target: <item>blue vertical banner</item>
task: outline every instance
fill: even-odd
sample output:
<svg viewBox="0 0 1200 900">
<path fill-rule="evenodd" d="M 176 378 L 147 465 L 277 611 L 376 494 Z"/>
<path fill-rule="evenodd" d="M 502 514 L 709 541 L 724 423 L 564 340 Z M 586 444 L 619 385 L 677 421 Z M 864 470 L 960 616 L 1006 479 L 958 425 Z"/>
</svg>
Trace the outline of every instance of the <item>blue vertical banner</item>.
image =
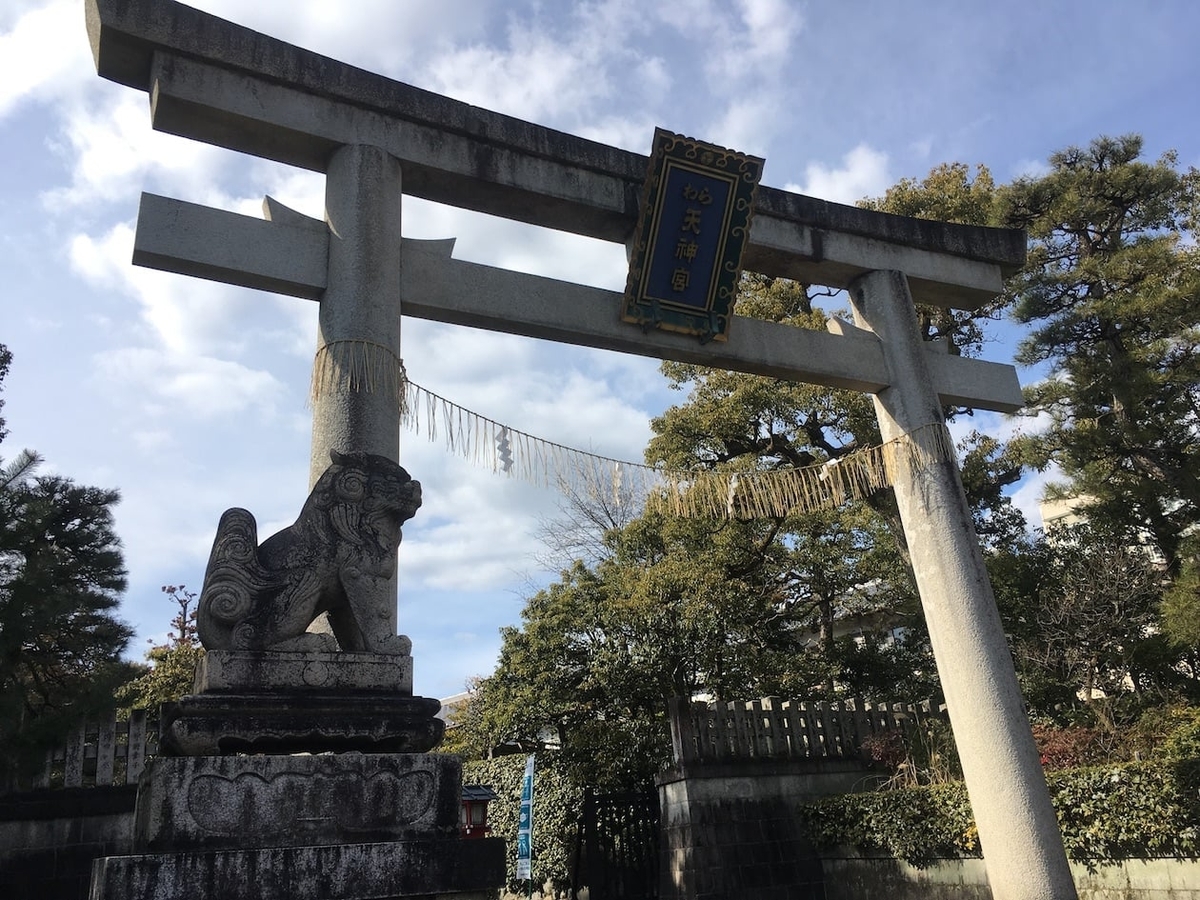
<svg viewBox="0 0 1200 900">
<path fill-rule="evenodd" d="M 517 840 L 517 857 L 515 877 L 519 880 L 531 880 L 533 790 L 535 757 L 531 753 L 527 758 L 521 786 L 521 796 Z"/>
</svg>

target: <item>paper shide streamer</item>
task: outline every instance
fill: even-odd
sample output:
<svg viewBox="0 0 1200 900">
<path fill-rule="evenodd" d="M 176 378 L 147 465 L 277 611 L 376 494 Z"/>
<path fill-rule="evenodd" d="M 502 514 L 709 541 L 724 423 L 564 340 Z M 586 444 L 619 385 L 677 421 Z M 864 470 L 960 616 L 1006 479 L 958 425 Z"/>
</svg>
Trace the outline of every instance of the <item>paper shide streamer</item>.
<svg viewBox="0 0 1200 900">
<path fill-rule="evenodd" d="M 684 517 L 737 518 L 777 517 L 834 508 L 852 500 L 861 500 L 891 486 L 899 472 L 924 470 L 954 457 L 953 441 L 944 423 L 930 424 L 882 445 L 865 448 L 827 462 L 802 468 L 733 472 L 716 470 L 672 471 L 595 454 L 537 437 L 460 406 L 408 379 L 402 360 L 387 347 L 367 341 L 335 341 L 319 348 L 313 369 L 310 399 L 315 400 L 331 391 L 382 392 L 396 399 L 404 428 L 433 442 L 441 440 L 449 451 L 480 467 L 546 487 L 576 485 L 593 492 L 600 485 L 610 485 L 613 498 L 628 495 L 645 498 L 646 508 Z"/>
</svg>

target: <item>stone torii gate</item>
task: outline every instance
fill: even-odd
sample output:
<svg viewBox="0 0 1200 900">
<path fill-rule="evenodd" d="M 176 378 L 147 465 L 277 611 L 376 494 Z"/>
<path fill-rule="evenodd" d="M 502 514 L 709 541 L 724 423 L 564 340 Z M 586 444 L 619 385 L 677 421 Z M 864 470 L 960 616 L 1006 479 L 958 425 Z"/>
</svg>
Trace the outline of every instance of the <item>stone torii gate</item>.
<svg viewBox="0 0 1200 900">
<path fill-rule="evenodd" d="M 87 23 L 99 75 L 149 94 L 153 128 L 323 173 L 326 177 L 326 217 L 320 222 L 267 202 L 264 220 L 143 194 L 134 253 L 135 263 L 320 302 L 318 348 L 348 341 L 370 343 L 399 363 L 399 314 L 873 393 L 884 441 L 942 422 L 943 403 L 1012 412 L 1023 404 L 1013 367 L 955 357 L 919 339 L 912 302 L 970 309 L 995 296 L 1024 257 L 1023 233 L 912 220 L 760 187 L 743 265 L 753 271 L 848 289 L 856 321 L 823 334 L 739 318 L 724 344 L 622 324 L 619 293 L 453 260 L 449 242 L 410 242 L 401 237 L 401 194 L 620 243 L 630 240 L 647 158 L 457 102 L 309 52 L 169 0 L 87 0 Z M 950 458 L 900 474 L 895 490 L 994 895 L 999 900 L 1074 899 L 1075 890 L 955 462 Z M 393 393 L 337 389 L 315 402 L 312 448 L 314 478 L 335 448 L 398 457 L 399 410 Z M 395 590 L 377 600 L 395 617 Z"/>
</svg>

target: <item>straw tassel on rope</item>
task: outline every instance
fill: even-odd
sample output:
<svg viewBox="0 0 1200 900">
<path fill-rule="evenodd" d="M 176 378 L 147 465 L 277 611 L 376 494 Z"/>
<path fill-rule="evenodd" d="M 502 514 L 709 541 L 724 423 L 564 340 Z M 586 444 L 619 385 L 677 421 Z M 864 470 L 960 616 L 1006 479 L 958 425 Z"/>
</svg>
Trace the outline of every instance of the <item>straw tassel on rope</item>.
<svg viewBox="0 0 1200 900">
<path fill-rule="evenodd" d="M 951 435 L 943 424 L 933 424 L 880 446 L 869 447 L 825 463 L 802 468 L 747 472 L 711 471 L 674 472 L 594 454 L 548 441 L 472 412 L 408 380 L 401 422 L 410 430 L 436 441 L 440 430 L 447 448 L 473 463 L 544 487 L 561 483 L 590 486 L 608 484 L 615 497 L 622 491 L 645 498 L 647 507 L 683 517 L 737 518 L 776 517 L 833 508 L 889 488 L 900 467 L 920 470 L 955 457 Z"/>
</svg>

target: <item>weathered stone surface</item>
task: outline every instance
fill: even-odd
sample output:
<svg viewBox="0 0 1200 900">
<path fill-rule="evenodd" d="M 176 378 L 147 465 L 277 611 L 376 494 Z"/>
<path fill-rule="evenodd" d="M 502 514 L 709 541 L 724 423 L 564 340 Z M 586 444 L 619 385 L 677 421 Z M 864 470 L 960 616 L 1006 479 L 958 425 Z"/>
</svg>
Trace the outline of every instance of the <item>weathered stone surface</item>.
<svg viewBox="0 0 1200 900">
<path fill-rule="evenodd" d="M 451 259 L 452 241 L 420 241 L 406 238 L 401 242 L 403 315 L 683 362 L 869 392 L 879 391 L 890 382 L 879 339 L 859 329 L 831 334 L 739 317 L 726 345 L 700 344 L 687 336 L 652 328 L 644 333 L 611 316 L 621 302 L 622 293 Z M 312 299 L 322 294 L 328 281 L 325 266 L 313 266 L 313 258 L 326 259 L 328 236 L 320 219 L 307 219 L 313 227 L 280 225 L 281 233 L 264 240 L 261 233 L 275 223 L 143 193 L 135 239 L 135 263 L 218 281 Z M 926 345 L 935 385 L 944 404 L 1012 412 L 1024 405 L 1019 382 L 1013 366 L 953 355 L 931 342 Z M 249 259 L 245 247 L 255 247 L 256 254 Z"/>
<path fill-rule="evenodd" d="M 163 706 L 160 721 L 160 754 L 200 756 L 239 753 L 291 753 L 339 751 L 423 753 L 435 748 L 443 736 L 445 724 L 435 716 L 441 706 L 437 699 L 392 695 L 297 692 L 253 695 L 239 694 L 193 695 Z"/>
<path fill-rule="evenodd" d="M 328 227 L 327 282 L 318 311 L 317 356 L 345 342 L 371 347 L 385 369 L 372 372 L 352 391 L 349 377 L 334 389 L 314 392 L 310 462 L 310 484 L 316 484 L 332 451 L 348 448 L 399 460 L 400 397 L 386 386 L 397 365 L 401 367 L 401 204 L 402 182 L 400 161 L 379 146 L 364 146 L 367 142 L 350 142 L 330 152 L 325 170 L 325 221 Z M 387 594 L 379 597 L 394 618 L 396 607 L 395 583 Z M 342 649 L 357 649 L 342 642 Z"/>
<path fill-rule="evenodd" d="M 488 111 L 358 69 L 179 4 L 157 0 L 88 0 L 88 28 L 98 72 L 107 78 L 154 94 L 155 128 L 323 172 L 333 150 L 342 145 L 372 142 L 404 163 L 407 193 L 440 202 L 622 243 L 635 222 L 647 157 Z M 829 286 L 850 279 L 870 268 L 901 268 L 914 278 L 922 301 L 956 306 L 987 301 L 999 290 L 988 285 L 991 273 L 1021 265 L 1026 244 L 1022 232 L 933 222 L 860 209 L 763 186 L 759 192 L 745 265 L 750 270 Z M 960 261 L 947 273 L 941 263 L 949 257 Z M 848 249 L 841 236 L 864 239 Z"/>
<path fill-rule="evenodd" d="M 413 516 L 421 503 L 420 485 L 396 462 L 376 454 L 331 452 L 332 462 L 315 485 L 296 522 L 258 545 L 256 520 L 246 509 L 230 509 L 222 516 L 207 567 L 197 613 L 198 633 L 206 650 L 337 650 L 327 635 L 311 634 L 305 630 L 322 613 L 328 614 L 337 646 L 344 650 L 403 655 L 410 653 L 411 641 L 395 632 L 394 601 L 387 602 L 388 586 L 394 576 L 402 523 Z"/>
<path fill-rule="evenodd" d="M 494 897 L 505 876 L 504 841 L 498 837 L 473 840 L 440 840 L 213 851 L 100 858 L 93 864 L 91 900 L 248 900 L 358 900 L 412 897 L 477 898 Z"/>
<path fill-rule="evenodd" d="M 820 857 L 801 827 L 801 808 L 819 797 L 872 789 L 880 781 L 857 760 L 761 759 L 732 762 L 680 762 L 657 777 L 661 810 L 659 896 L 667 900 L 740 900 L 744 897 L 821 900 L 825 897 Z"/>
<path fill-rule="evenodd" d="M 992 893 L 999 900 L 1074 900 L 1076 894 L 1062 840 L 989 578 L 955 460 L 950 457 L 926 466 L 898 466 L 891 480 L 901 520 L 973 812 L 983 846 Z M 893 376 L 891 386 L 875 395 L 874 402 L 882 439 L 891 441 L 931 425 L 945 428 L 943 413 L 934 387 L 904 273 L 882 270 L 862 277 L 849 292 L 856 324 L 875 333 L 883 342 Z"/>
<path fill-rule="evenodd" d="M 138 796 L 134 852 L 165 852 L 457 838 L 460 803 L 461 764 L 455 756 L 428 754 L 376 754 L 344 753 L 315 755 L 252 755 L 213 757 L 159 757 L 149 762 Z"/>
<path fill-rule="evenodd" d="M 205 654 L 197 668 L 194 689 L 197 694 L 218 693 L 261 693 L 277 691 L 327 691 L 346 692 L 369 691 L 411 695 L 412 677 L 412 656 L 343 652 L 287 652 L 210 650 Z"/>
<path fill-rule="evenodd" d="M 821 854 L 825 878 L 825 900 L 860 900 L 864 898 L 884 897 L 890 900 L 993 900 L 983 859 L 974 858 L 933 860 L 918 867 L 882 853 L 844 846 L 825 849 Z M 1070 867 L 1080 900 L 1200 900 L 1200 862 L 1190 859 L 1131 859 L 1101 862 L 1094 860 L 1073 861 Z"/>
</svg>

